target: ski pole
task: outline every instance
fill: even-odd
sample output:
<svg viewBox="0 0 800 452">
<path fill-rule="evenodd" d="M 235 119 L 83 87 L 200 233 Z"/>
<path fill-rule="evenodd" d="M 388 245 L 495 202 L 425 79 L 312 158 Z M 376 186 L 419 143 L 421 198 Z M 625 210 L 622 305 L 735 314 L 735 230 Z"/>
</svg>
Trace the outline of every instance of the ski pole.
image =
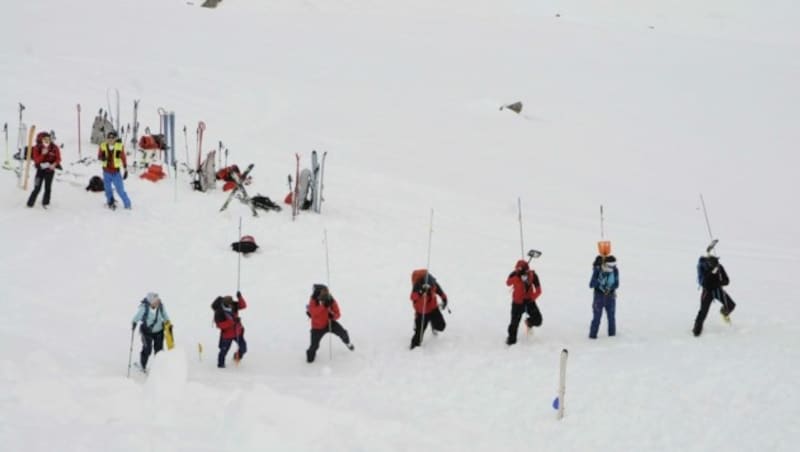
<svg viewBox="0 0 800 452">
<path fill-rule="evenodd" d="M 600 206 L 600 218 L 601 240 L 597 243 L 598 249 L 598 253 L 600 254 L 602 263 L 605 264 L 606 257 L 610 254 L 611 244 L 610 246 L 610 241 L 606 241 L 604 238 L 604 209 L 602 203 Z"/>
<path fill-rule="evenodd" d="M 188 168 L 189 163 L 189 159 L 188 140 L 187 128 L 185 124 L 183 128 L 183 129 L 185 145 L 186 159 L 186 163 Z"/>
<path fill-rule="evenodd" d="M 110 92 L 110 88 L 107 88 L 107 110 L 108 115 L 111 115 L 111 109 Z M 108 118 L 112 124 L 112 128 L 113 126 L 114 119 L 115 118 L 112 117 Z"/>
<path fill-rule="evenodd" d="M 426 271 L 424 284 L 429 286 L 430 278 L 430 270 L 431 248 L 433 226 L 433 219 L 434 211 L 431 207 L 429 225 L 429 234 L 427 252 Z M 419 329 L 418 338 L 419 345 L 422 346 L 425 326 L 425 313 L 429 295 L 429 291 L 424 291 L 423 296 L 423 307 L 420 319 L 421 320 Z"/>
<path fill-rule="evenodd" d="M 132 364 L 133 340 L 134 341 L 135 326 L 133 327 L 131 331 L 131 337 L 129 355 L 127 378 L 131 377 L 130 376 L 130 372 Z"/>
<path fill-rule="evenodd" d="M 133 131 L 131 144 L 134 146 L 134 153 L 136 147 L 138 143 L 138 129 L 139 125 L 138 118 L 138 108 L 139 100 L 137 99 L 133 101 Z"/>
<path fill-rule="evenodd" d="M 19 170 L 17 174 L 19 187 L 22 187 L 22 174 L 24 158 L 25 136 L 27 132 L 27 127 L 22 123 L 23 116 L 23 112 L 26 107 L 20 102 L 18 103 L 19 115 L 18 138 L 17 147 L 20 157 L 19 165 L 18 166 Z"/>
<path fill-rule="evenodd" d="M 237 274 L 237 291 L 241 290 L 240 289 L 240 279 L 241 259 L 241 255 L 242 253 L 240 248 L 238 255 Z M 239 220 L 239 230 L 238 228 L 239 235 L 237 239 L 240 243 L 241 245 L 241 238 L 242 220 L 240 215 Z"/>
<path fill-rule="evenodd" d="M 116 119 L 116 129 L 119 130 L 120 126 L 120 99 L 119 90 L 115 88 L 116 96 Z"/>
<path fill-rule="evenodd" d="M 520 230 L 520 241 L 521 255 L 524 259 L 524 251 L 523 230 L 523 225 L 521 207 L 521 199 L 522 198 L 518 197 L 518 218 Z"/>
<path fill-rule="evenodd" d="M 79 159 L 82 158 L 82 154 L 81 135 L 81 124 L 80 126 L 81 120 L 80 122 L 81 116 L 81 107 L 79 103 L 77 105 L 78 136 L 78 147 Z"/>
<path fill-rule="evenodd" d="M 710 226 L 709 218 L 708 217 L 706 207 L 702 193 L 701 192 L 700 197 L 701 203 L 709 235 L 709 239 L 713 240 L 713 235 Z"/>
<path fill-rule="evenodd" d="M 8 169 L 10 169 L 9 155 L 8 132 L 8 124 L 4 122 L 3 133 L 4 131 L 5 150 L 5 154 L 4 167 Z"/>
<path fill-rule="evenodd" d="M 604 240 L 604 217 L 603 206 L 601 203 L 600 208 L 600 216 L 601 236 L 601 240 Z"/>
<path fill-rule="evenodd" d="M 326 274 L 326 283 L 330 289 L 330 274 L 329 257 L 328 242 L 327 233 L 327 229 L 324 229 L 324 242 L 325 252 Z M 332 360 L 332 321 L 329 315 L 328 324 L 329 348 L 329 360 Z"/>
<path fill-rule="evenodd" d="M 175 181 L 174 186 L 174 201 L 177 202 L 178 200 L 178 174 L 177 161 L 173 161 L 172 163 L 173 169 L 173 176 Z"/>
</svg>

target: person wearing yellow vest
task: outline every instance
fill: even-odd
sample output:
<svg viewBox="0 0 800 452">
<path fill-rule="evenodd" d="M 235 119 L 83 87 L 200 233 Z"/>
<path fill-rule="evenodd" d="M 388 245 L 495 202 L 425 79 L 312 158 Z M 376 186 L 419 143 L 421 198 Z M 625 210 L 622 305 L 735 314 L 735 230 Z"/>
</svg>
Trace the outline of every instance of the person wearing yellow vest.
<svg viewBox="0 0 800 452">
<path fill-rule="evenodd" d="M 98 152 L 98 158 L 103 165 L 103 180 L 107 204 L 110 209 L 114 210 L 116 206 L 113 195 L 113 186 L 121 198 L 125 209 L 131 209 L 131 202 L 124 188 L 123 181 L 128 175 L 125 151 L 123 143 L 118 139 L 118 135 L 115 131 L 111 131 L 107 134 L 106 141 L 101 143 Z"/>
</svg>

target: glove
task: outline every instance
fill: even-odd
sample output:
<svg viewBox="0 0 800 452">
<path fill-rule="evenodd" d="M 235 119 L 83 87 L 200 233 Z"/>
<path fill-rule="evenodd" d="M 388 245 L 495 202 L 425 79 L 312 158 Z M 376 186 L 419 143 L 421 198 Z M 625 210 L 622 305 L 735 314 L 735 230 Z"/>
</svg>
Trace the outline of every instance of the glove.
<svg viewBox="0 0 800 452">
<path fill-rule="evenodd" d="M 237 298 L 242 298 L 242 295 L 240 291 L 238 289 L 236 293 Z"/>
<path fill-rule="evenodd" d="M 138 323 L 134 322 L 132 324 L 132 331 L 136 329 L 137 324 Z"/>
<path fill-rule="evenodd" d="M 307 311 L 306 310 L 306 315 L 310 318 L 311 318 L 311 314 Z"/>
<path fill-rule="evenodd" d="M 448 304 L 448 300 L 447 298 L 443 298 L 441 307 L 442 309 L 446 309 Z"/>
<path fill-rule="evenodd" d="M 50 163 L 46 162 L 40 164 L 41 169 L 49 169 L 51 165 Z"/>
<path fill-rule="evenodd" d="M 123 180 L 126 180 L 128 176 L 128 172 L 126 168 L 123 173 Z"/>
<path fill-rule="evenodd" d="M 63 170 L 63 168 L 60 163 L 56 165 L 55 168 L 59 170 Z"/>
</svg>

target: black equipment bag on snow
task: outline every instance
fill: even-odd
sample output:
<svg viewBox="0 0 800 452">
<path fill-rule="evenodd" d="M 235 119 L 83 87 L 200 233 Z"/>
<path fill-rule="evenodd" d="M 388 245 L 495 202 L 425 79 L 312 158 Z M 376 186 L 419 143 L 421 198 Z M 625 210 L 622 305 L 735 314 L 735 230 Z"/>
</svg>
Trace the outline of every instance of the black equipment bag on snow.
<svg viewBox="0 0 800 452">
<path fill-rule="evenodd" d="M 254 252 L 258 249 L 258 245 L 255 243 L 255 239 L 251 236 L 247 235 L 241 238 L 240 241 L 231 243 L 231 247 L 233 251 L 242 253 L 247 254 Z"/>
</svg>

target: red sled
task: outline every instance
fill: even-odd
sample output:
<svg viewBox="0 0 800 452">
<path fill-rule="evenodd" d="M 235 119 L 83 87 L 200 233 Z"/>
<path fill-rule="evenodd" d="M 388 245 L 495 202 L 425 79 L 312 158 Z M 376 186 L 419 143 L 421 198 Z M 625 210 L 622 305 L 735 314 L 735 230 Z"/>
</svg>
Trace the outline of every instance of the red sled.
<svg viewBox="0 0 800 452">
<path fill-rule="evenodd" d="M 141 178 L 149 180 L 153 182 L 157 182 L 162 179 L 166 176 L 161 165 L 150 164 L 147 169 L 140 177 Z"/>
</svg>

